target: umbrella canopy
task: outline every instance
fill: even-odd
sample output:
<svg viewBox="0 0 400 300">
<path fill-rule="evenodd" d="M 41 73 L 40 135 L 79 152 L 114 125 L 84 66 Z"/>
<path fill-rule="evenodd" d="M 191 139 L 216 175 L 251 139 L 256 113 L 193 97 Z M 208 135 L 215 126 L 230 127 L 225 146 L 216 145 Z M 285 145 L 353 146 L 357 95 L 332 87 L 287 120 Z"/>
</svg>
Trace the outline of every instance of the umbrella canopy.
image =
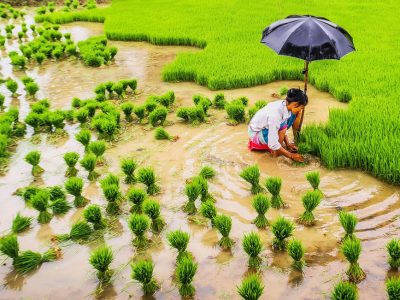
<svg viewBox="0 0 400 300">
<path fill-rule="evenodd" d="M 271 48 L 278 54 L 300 58 L 308 62 L 316 60 L 329 59 L 339 59 L 350 52 L 355 50 L 352 37 L 346 30 L 325 18 L 308 15 L 291 15 L 284 19 L 273 23 L 263 31 L 261 42 Z"/>
</svg>

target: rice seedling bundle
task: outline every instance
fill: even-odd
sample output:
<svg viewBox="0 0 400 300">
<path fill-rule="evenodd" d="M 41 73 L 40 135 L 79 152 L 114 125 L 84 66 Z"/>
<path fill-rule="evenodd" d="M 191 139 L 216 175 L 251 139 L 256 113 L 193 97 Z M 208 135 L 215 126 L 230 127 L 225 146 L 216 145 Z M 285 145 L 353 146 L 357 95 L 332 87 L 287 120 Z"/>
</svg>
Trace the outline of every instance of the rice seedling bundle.
<svg viewBox="0 0 400 300">
<path fill-rule="evenodd" d="M 232 220 L 230 216 L 222 215 L 223 214 L 219 215 L 214 218 L 214 222 L 215 226 L 221 234 L 222 238 L 218 241 L 218 245 L 223 249 L 230 249 L 234 243 L 234 242 L 229 236 L 229 234 L 231 230 L 232 224 Z"/>
<path fill-rule="evenodd" d="M 140 123 L 143 123 L 143 121 L 146 115 L 146 109 L 144 105 L 138 105 L 134 107 L 134 111 L 133 111 L 137 118 L 139 119 Z"/>
<path fill-rule="evenodd" d="M 191 215 L 195 214 L 197 210 L 195 204 L 196 199 L 200 196 L 201 188 L 197 182 L 193 181 L 188 183 L 187 183 L 185 187 L 185 193 L 188 198 L 188 200 L 185 204 L 183 208 L 184 211 L 190 215 Z"/>
<path fill-rule="evenodd" d="M 152 95 L 147 99 L 151 99 L 150 100 L 158 103 L 167 108 L 169 108 L 173 106 L 175 99 L 175 95 L 173 91 L 169 91 L 164 94 L 159 96 L 153 95 Z"/>
<path fill-rule="evenodd" d="M 100 141 L 93 141 L 89 143 L 88 147 L 89 151 L 93 153 L 96 157 L 97 160 L 101 159 L 106 149 L 106 144 L 104 141 L 98 140 Z"/>
<path fill-rule="evenodd" d="M 178 118 L 182 119 L 186 122 L 188 122 L 192 124 L 197 125 L 206 121 L 206 116 L 202 107 L 198 106 L 194 106 L 196 107 L 181 107 L 177 110 L 176 115 Z"/>
<path fill-rule="evenodd" d="M 344 211 L 340 211 L 338 215 L 339 215 L 339 220 L 342 226 L 345 231 L 345 235 L 343 239 L 344 240 L 349 238 L 351 239 L 355 238 L 354 232 L 355 230 L 356 225 L 358 221 L 357 217 L 352 213 L 351 213 Z"/>
<path fill-rule="evenodd" d="M 298 219 L 299 223 L 310 226 L 314 225 L 315 221 L 315 218 L 313 214 L 313 210 L 320 204 L 321 200 L 321 194 L 319 190 L 316 190 L 312 191 L 308 191 L 302 198 L 302 202 L 305 209 L 305 211 Z"/>
<path fill-rule="evenodd" d="M 8 235 L 1 237 L 0 238 L 0 253 L 7 256 L 15 261 L 19 254 L 19 245 L 16 234 L 10 234 L 12 235 Z"/>
<path fill-rule="evenodd" d="M 203 201 L 200 207 L 200 212 L 202 216 L 210 220 L 211 222 L 211 226 L 214 227 L 215 225 L 215 218 L 217 215 L 217 211 L 215 205 L 212 201 L 208 200 L 204 202 Z"/>
<path fill-rule="evenodd" d="M 277 218 L 277 219 L 271 226 L 271 230 L 274 235 L 274 238 L 272 243 L 273 249 L 275 249 L 281 251 L 286 249 L 286 245 L 287 243 L 286 239 L 292 236 L 295 227 L 293 223 L 287 219 L 281 216 Z"/>
<path fill-rule="evenodd" d="M 90 142 L 91 137 L 91 133 L 90 130 L 84 129 L 82 129 L 79 133 L 75 135 L 75 139 L 79 142 L 85 147 L 85 151 L 89 150 L 88 149 L 88 146 Z"/>
<path fill-rule="evenodd" d="M 193 182 L 198 185 L 198 186 L 200 190 L 200 198 L 202 202 L 211 201 L 211 202 L 215 202 L 215 200 L 208 190 L 208 184 L 207 179 L 202 176 L 197 176 L 192 179 L 192 183 Z"/>
<path fill-rule="evenodd" d="M 227 113 L 230 123 L 235 125 L 240 123 L 244 123 L 246 120 L 246 115 L 245 106 L 236 102 L 232 103 L 233 102 L 225 104 L 225 109 Z"/>
<path fill-rule="evenodd" d="M 297 270 L 301 270 L 305 264 L 303 258 L 305 250 L 300 240 L 295 239 L 291 239 L 293 240 L 290 240 L 287 246 L 287 250 L 289 255 L 290 255 L 293 260 L 292 266 Z"/>
<path fill-rule="evenodd" d="M 51 202 L 50 206 L 54 215 L 62 215 L 66 213 L 72 208 L 70 204 L 68 203 L 66 199 L 62 198 L 58 198 Z"/>
<path fill-rule="evenodd" d="M 155 127 L 159 125 L 163 125 L 166 119 L 168 112 L 168 111 L 165 107 L 161 106 L 156 108 L 151 112 L 150 113 L 148 117 L 150 124 L 154 127 Z"/>
<path fill-rule="evenodd" d="M 121 104 L 121 110 L 124 112 L 126 121 L 129 122 L 133 121 L 132 120 L 132 114 L 134 110 L 134 106 L 133 103 L 129 102 L 124 102 L 126 103 Z"/>
<path fill-rule="evenodd" d="M 10 56 L 12 66 L 16 66 L 21 69 L 24 69 L 27 63 L 27 58 L 26 60 L 25 56 L 19 55 L 18 54 Z M 22 38 L 24 34 L 21 31 L 20 33 L 19 31 L 18 36 L 20 39 Z M 8 89 L 8 86 L 7 87 Z"/>
<path fill-rule="evenodd" d="M 145 215 L 136 214 L 132 214 L 129 218 L 128 221 L 128 225 L 131 231 L 135 234 L 135 238 L 132 242 L 135 247 L 139 249 L 142 249 L 147 247 L 149 243 L 149 241 L 146 237 L 145 235 L 150 226 L 150 219 Z"/>
<path fill-rule="evenodd" d="M 153 295 L 156 291 L 160 289 L 160 287 L 157 281 L 153 278 L 153 274 L 154 266 L 153 262 L 149 260 L 143 260 L 131 265 L 132 271 L 132 278 L 140 283 L 141 283 L 143 292 L 146 295 Z"/>
<path fill-rule="evenodd" d="M 75 166 L 78 161 L 80 157 L 78 153 L 76 152 L 68 152 L 64 154 L 63 158 L 68 167 L 66 172 L 65 175 L 67 177 L 77 176 L 78 171 Z"/>
<path fill-rule="evenodd" d="M 148 199 L 143 202 L 143 212 L 147 215 L 148 215 L 151 220 L 151 225 L 152 231 L 156 233 L 160 233 L 164 227 L 165 226 L 165 222 L 163 218 L 161 217 L 160 212 L 161 211 L 159 202 L 153 199 Z"/>
<path fill-rule="evenodd" d="M 281 198 L 280 194 L 282 183 L 282 182 L 281 178 L 277 177 L 270 177 L 266 180 L 265 185 L 267 189 L 271 194 L 272 195 L 271 200 L 271 206 L 274 208 L 278 209 L 284 207 L 285 205 L 282 198 Z"/>
<path fill-rule="evenodd" d="M 44 190 L 40 190 L 33 196 L 31 201 L 33 208 L 34 208 L 39 211 L 38 220 L 39 224 L 45 224 L 50 222 L 52 218 L 52 214 L 48 212 L 49 204 L 49 196 L 50 198 L 49 192 Z"/>
<path fill-rule="evenodd" d="M 161 188 L 157 185 L 156 181 L 156 177 L 154 171 L 151 167 L 142 167 L 144 168 L 139 169 L 137 174 L 137 178 L 138 182 L 145 184 L 147 187 L 147 192 L 149 195 L 153 195 L 159 192 Z"/>
<path fill-rule="evenodd" d="M 120 183 L 119 181 L 119 177 L 118 176 L 111 173 L 109 173 L 106 177 L 101 180 L 100 183 L 101 187 L 103 188 L 108 185 L 115 185 L 119 187 Z"/>
<path fill-rule="evenodd" d="M 320 175 L 319 172 L 315 171 L 316 172 L 310 172 L 306 173 L 306 178 L 307 180 L 310 184 L 314 190 L 319 190 L 320 179 Z"/>
<path fill-rule="evenodd" d="M 108 203 L 107 204 L 106 211 L 108 214 L 115 215 L 119 213 L 120 212 L 119 201 L 118 201 L 121 196 L 120 190 L 118 185 L 110 183 L 105 183 L 107 184 L 102 184 L 103 193 Z"/>
<path fill-rule="evenodd" d="M 57 255 L 55 249 L 50 249 L 43 254 L 43 255 L 39 253 L 29 250 L 21 252 L 18 256 L 14 261 L 14 266 L 18 273 L 25 274 L 30 272 L 40 267 L 41 264 L 45 262 L 49 262 L 53 261 L 57 259 Z"/>
<path fill-rule="evenodd" d="M 87 170 L 88 172 L 88 178 L 90 181 L 94 181 L 97 178 L 98 174 L 94 171 L 96 166 L 97 160 L 97 156 L 91 153 L 87 153 L 81 160 L 80 162 L 81 166 Z"/>
<path fill-rule="evenodd" d="M 341 247 L 341 251 L 348 261 L 349 261 L 350 265 L 346 273 L 348 275 L 349 281 L 356 283 L 364 279 L 365 277 L 365 273 L 361 268 L 358 263 L 359 256 L 362 249 L 360 240 L 356 238 L 348 238 L 344 240 L 344 241 Z"/>
<path fill-rule="evenodd" d="M 161 127 L 157 127 L 154 132 L 154 136 L 156 140 L 168 140 L 173 141 L 174 139 L 165 129 Z"/>
<path fill-rule="evenodd" d="M 394 238 L 387 243 L 386 248 L 389 255 L 388 264 L 389 262 L 390 267 L 394 269 L 398 269 L 400 266 L 400 240 L 395 238 Z"/>
<path fill-rule="evenodd" d="M 178 264 L 181 262 L 183 258 L 187 257 L 191 257 L 190 253 L 186 250 L 189 242 L 190 237 L 189 233 L 179 230 L 174 230 L 176 231 L 172 231 L 167 234 L 167 239 L 170 246 L 178 251 L 176 262 Z"/>
<path fill-rule="evenodd" d="M 249 166 L 242 170 L 241 174 L 240 172 L 240 177 L 241 177 L 246 181 L 251 184 L 251 192 L 252 194 L 256 194 L 260 193 L 264 190 L 263 189 L 259 183 L 260 177 L 260 171 L 258 166 L 256 165 L 252 165 L 254 166 Z"/>
<path fill-rule="evenodd" d="M 121 169 L 125 175 L 125 183 L 130 184 L 132 184 L 136 182 L 136 178 L 134 174 L 137 164 L 135 160 L 131 159 L 123 159 L 121 162 Z"/>
<path fill-rule="evenodd" d="M 181 297 L 185 298 L 189 297 L 193 297 L 195 293 L 195 288 L 192 284 L 193 279 L 196 273 L 198 268 L 198 264 L 194 262 L 192 258 L 190 257 L 183 257 L 177 266 L 176 272 L 179 285 L 179 292 L 181 296 Z"/>
<path fill-rule="evenodd" d="M 106 223 L 101 212 L 101 209 L 99 205 L 92 204 L 94 205 L 92 205 L 87 206 L 83 212 L 83 214 L 84 218 L 87 222 L 92 224 L 95 231 L 96 230 L 102 229 L 106 228 Z"/>
<path fill-rule="evenodd" d="M 255 218 L 253 222 L 257 227 L 261 229 L 265 229 L 269 224 L 269 223 L 265 215 L 268 210 L 270 206 L 270 201 L 267 195 L 261 193 L 254 196 L 253 199 L 252 205 L 258 214 L 256 218 Z"/>
<path fill-rule="evenodd" d="M 107 47 L 107 39 L 103 36 L 94 36 L 96 37 L 91 37 L 85 40 L 78 43 L 78 45 L 80 56 L 83 61 L 85 65 L 93 67 L 99 67 L 104 64 L 108 64 L 112 60 L 116 54 L 118 50 L 114 47 Z M 119 88 L 115 89 L 121 92 Z M 120 83 L 116 83 L 117 85 Z"/>
<path fill-rule="evenodd" d="M 394 278 L 389 278 L 386 282 L 386 291 L 388 296 L 388 300 L 396 300 L 400 299 L 400 280 L 399 278 L 393 277 Z"/>
<path fill-rule="evenodd" d="M 127 199 L 132 203 L 132 207 L 130 211 L 133 213 L 141 214 L 142 212 L 142 205 L 144 201 L 147 197 L 147 193 L 144 190 L 132 187 L 132 188 L 129 189 L 126 195 Z"/>
<path fill-rule="evenodd" d="M 200 171 L 199 176 L 200 176 L 208 180 L 214 178 L 216 174 L 215 170 L 212 167 L 208 166 L 204 166 Z"/>
<path fill-rule="evenodd" d="M 223 93 L 219 93 L 214 96 L 213 103 L 214 107 L 218 109 L 224 109 L 226 102 L 225 97 Z"/>
<path fill-rule="evenodd" d="M 25 161 L 32 165 L 32 170 L 31 172 L 33 176 L 40 176 L 41 173 L 43 173 L 44 169 L 43 169 L 39 166 L 41 155 L 39 151 L 30 151 L 25 157 Z"/>
<path fill-rule="evenodd" d="M 67 192 L 75 197 L 74 202 L 75 207 L 79 208 L 80 207 L 84 207 L 88 202 L 89 201 L 82 196 L 83 185 L 83 181 L 81 178 L 75 177 L 71 177 L 66 180 L 65 184 L 65 188 Z"/>
<path fill-rule="evenodd" d="M 114 256 L 111 247 L 107 246 L 103 246 L 98 248 L 91 252 L 89 260 L 89 262 L 97 272 L 96 274 L 98 279 L 101 283 L 106 283 L 110 282 L 112 274 L 112 270 L 108 269 L 113 260 Z"/>
<path fill-rule="evenodd" d="M 339 283 L 335 285 L 334 289 L 331 294 L 331 299 L 334 300 L 357 300 L 358 296 L 357 287 L 353 284 L 349 282 L 345 281 L 340 281 Z"/>
<path fill-rule="evenodd" d="M 78 221 L 72 225 L 71 229 L 69 234 L 65 234 L 59 235 L 56 236 L 57 240 L 62 241 L 72 240 L 74 241 L 85 240 L 89 238 L 93 231 L 90 225 L 85 221 Z"/>
<path fill-rule="evenodd" d="M 247 300 L 255 300 L 260 299 L 263 293 L 264 289 L 264 287 L 258 274 L 251 274 L 244 278 L 240 286 L 237 287 L 238 294 L 239 294 L 242 299 Z"/>
<path fill-rule="evenodd" d="M 262 261 L 259 255 L 263 249 L 263 247 L 259 234 L 255 232 L 251 232 L 249 233 L 244 235 L 243 239 L 242 244 L 244 251 L 248 254 L 249 258 L 248 264 L 249 268 L 253 268 L 258 269 Z"/>
<path fill-rule="evenodd" d="M 124 87 L 122 82 L 117 82 L 115 83 L 114 83 L 112 87 L 112 91 L 116 94 L 117 94 L 118 98 L 122 98 L 124 95 Z"/>
<path fill-rule="evenodd" d="M 32 222 L 33 218 L 29 217 L 22 216 L 19 212 L 12 221 L 12 225 L 11 229 L 12 233 L 17 234 L 27 230 L 31 227 Z"/>
</svg>

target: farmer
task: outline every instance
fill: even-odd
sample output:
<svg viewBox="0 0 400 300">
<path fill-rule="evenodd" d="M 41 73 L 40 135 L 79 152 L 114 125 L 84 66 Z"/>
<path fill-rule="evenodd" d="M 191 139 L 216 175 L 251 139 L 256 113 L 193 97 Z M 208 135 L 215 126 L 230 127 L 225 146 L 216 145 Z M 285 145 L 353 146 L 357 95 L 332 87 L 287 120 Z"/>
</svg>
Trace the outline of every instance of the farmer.
<svg viewBox="0 0 400 300">
<path fill-rule="evenodd" d="M 289 142 L 287 134 L 287 130 L 295 123 L 295 126 L 301 117 L 304 108 L 308 102 L 308 97 L 301 89 L 291 88 L 287 93 L 286 100 L 280 100 L 269 103 L 255 114 L 251 120 L 248 127 L 248 132 L 250 137 L 249 144 L 249 149 L 267 150 L 271 152 L 276 156 L 283 155 L 297 162 L 303 162 L 304 158 L 299 154 L 297 153 L 297 148 L 295 144 Z M 284 144 L 287 146 L 285 150 Z"/>
</svg>

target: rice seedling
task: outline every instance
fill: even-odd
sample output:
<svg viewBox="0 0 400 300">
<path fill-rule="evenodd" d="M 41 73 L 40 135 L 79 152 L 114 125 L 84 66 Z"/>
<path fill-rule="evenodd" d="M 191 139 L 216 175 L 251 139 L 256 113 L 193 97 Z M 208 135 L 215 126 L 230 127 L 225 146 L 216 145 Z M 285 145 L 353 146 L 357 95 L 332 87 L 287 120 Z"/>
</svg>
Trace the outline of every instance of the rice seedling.
<svg viewBox="0 0 400 300">
<path fill-rule="evenodd" d="M 189 242 L 190 237 L 189 233 L 180 230 L 176 230 L 174 231 L 170 231 L 167 235 L 167 239 L 170 246 L 178 251 L 177 260 L 176 258 L 176 263 L 179 264 L 181 260 L 185 257 L 191 257 L 191 254 L 186 250 Z"/>
<path fill-rule="evenodd" d="M 17 238 L 17 236 L 13 234 L 9 234 L 11 235 L 7 235 L 0 238 L 0 253 L 7 256 L 12 259 L 14 263 L 16 261 L 14 260 L 18 257 L 19 253 L 19 244 Z"/>
<path fill-rule="evenodd" d="M 39 90 L 39 88 L 38 84 L 34 82 L 32 82 L 28 83 L 25 87 L 25 91 L 26 89 L 27 94 L 33 97 Z"/>
<path fill-rule="evenodd" d="M 305 209 L 305 212 L 299 217 L 298 222 L 305 225 L 310 226 L 314 225 L 315 221 L 315 218 L 313 214 L 313 210 L 320 204 L 321 200 L 321 193 L 317 190 L 313 190 L 315 191 L 307 191 L 305 195 L 302 198 L 302 202 Z"/>
<path fill-rule="evenodd" d="M 132 114 L 134 110 L 134 106 L 133 103 L 129 102 L 126 102 L 121 105 L 121 110 L 124 112 L 126 121 L 129 122 L 133 121 L 132 120 Z"/>
<path fill-rule="evenodd" d="M 84 146 L 86 152 L 88 150 L 88 146 L 90 142 L 91 137 L 91 133 L 90 130 L 84 129 L 82 129 L 79 133 L 75 135 L 75 139 L 79 142 Z"/>
<path fill-rule="evenodd" d="M 57 240 L 62 242 L 64 241 L 71 240 L 75 241 L 86 240 L 89 238 L 93 231 L 90 225 L 85 221 L 78 221 L 72 225 L 71 229 L 69 234 L 65 234 L 57 235 L 56 238 Z"/>
<path fill-rule="evenodd" d="M 388 296 L 388 300 L 396 300 L 400 299 L 400 280 L 399 278 L 393 277 L 394 278 L 389 278 L 386 282 L 386 291 Z"/>
<path fill-rule="evenodd" d="M 126 195 L 127 199 L 132 203 L 132 207 L 130 211 L 133 213 L 141 214 L 142 212 L 142 205 L 147 196 L 147 194 L 144 190 L 132 187 L 132 188 L 129 189 Z"/>
<path fill-rule="evenodd" d="M 203 201 L 200 207 L 200 212 L 202 216 L 210 220 L 211 222 L 211 226 L 214 227 L 215 225 L 215 218 L 217 215 L 217 211 L 215 205 L 212 201 L 208 200 L 204 202 Z"/>
<path fill-rule="evenodd" d="M 116 82 L 118 83 L 114 83 L 112 87 L 112 91 L 116 93 L 118 97 L 119 98 L 123 98 L 124 92 L 124 88 L 122 83 L 120 82 Z"/>
<path fill-rule="evenodd" d="M 80 58 L 81 58 L 85 65 L 92 67 L 99 67 L 104 64 L 106 64 L 111 60 L 112 60 L 118 50 L 114 47 L 107 47 L 107 39 L 103 36 L 95 36 L 87 39 L 83 41 L 78 42 L 78 46 L 80 54 Z M 119 87 L 123 88 L 121 83 L 116 83 L 112 86 L 112 90 L 120 92 Z"/>
<path fill-rule="evenodd" d="M 302 270 L 303 267 L 305 263 L 304 262 L 303 258 L 305 250 L 300 240 L 295 239 L 291 239 L 293 240 L 290 240 L 287 246 L 287 249 L 288 253 L 293 260 L 292 267 L 298 270 Z"/>
<path fill-rule="evenodd" d="M 349 282 L 345 281 L 340 281 L 339 283 L 335 285 L 334 289 L 331 294 L 331 299 L 334 300 L 357 300 L 358 296 L 357 287 L 353 284 Z"/>
<path fill-rule="evenodd" d="M 141 124 L 142 123 L 143 123 L 145 117 L 146 111 L 146 109 L 144 105 L 139 105 L 134 107 L 134 113 L 139 120 Z"/>
<path fill-rule="evenodd" d="M 82 196 L 83 182 L 84 181 L 80 178 L 76 177 L 71 177 L 66 180 L 65 184 L 65 188 L 67 192 L 75 197 L 74 202 L 75 207 L 79 208 L 80 207 L 84 207 L 88 202 L 88 200 Z"/>
<path fill-rule="evenodd" d="M 398 269 L 400 266 L 400 240 L 395 238 L 391 240 L 387 243 L 386 248 L 388 252 L 389 256 L 388 262 L 391 268 L 396 269 Z"/>
<path fill-rule="evenodd" d="M 153 274 L 154 266 L 153 262 L 149 260 L 143 260 L 131 265 L 132 271 L 132 279 L 133 279 L 141 283 L 143 292 L 146 295 L 153 295 L 156 291 L 160 289 L 160 287 L 157 281 L 153 278 Z"/>
<path fill-rule="evenodd" d="M 143 202 L 143 212 L 147 215 L 148 215 L 151 220 L 151 225 L 152 231 L 156 233 L 160 233 L 164 227 L 165 226 L 165 222 L 163 218 L 161 217 L 160 212 L 160 204 L 156 200 L 150 199 L 148 199 Z"/>
<path fill-rule="evenodd" d="M 147 187 L 147 192 L 149 195 L 153 195 L 159 192 L 160 191 L 160 187 L 156 184 L 156 177 L 153 169 L 149 167 L 145 167 L 138 170 L 137 178 L 138 182 L 145 184 Z"/>
<path fill-rule="evenodd" d="M 264 287 L 258 275 L 256 274 L 250 274 L 242 281 L 241 285 L 237 287 L 238 294 L 240 295 L 242 299 L 247 300 L 255 300 L 259 299 L 262 295 L 264 290 Z"/>
<path fill-rule="evenodd" d="M 119 182 L 119 177 L 111 173 L 110 172 L 107 176 L 100 181 L 100 184 L 102 188 L 107 185 L 115 185 L 119 187 L 120 183 Z"/>
<path fill-rule="evenodd" d="M 18 83 L 14 80 L 10 79 L 6 81 L 6 86 L 9 91 L 10 91 L 13 96 L 14 96 L 18 88 Z"/>
<path fill-rule="evenodd" d="M 126 158 L 128 159 L 123 159 L 121 162 L 121 169 L 125 175 L 125 183 L 129 184 L 133 184 L 136 182 L 136 178 L 134 174 L 135 170 L 136 170 L 137 164 L 135 160 Z"/>
<path fill-rule="evenodd" d="M 120 211 L 119 202 L 120 194 L 121 196 L 120 190 L 118 185 L 109 183 L 105 183 L 107 184 L 102 184 L 102 188 L 104 196 L 106 199 L 108 203 L 106 208 L 106 212 L 109 214 L 114 215 L 118 214 Z"/>
<path fill-rule="evenodd" d="M 184 211 L 190 215 L 191 215 L 195 214 L 197 210 L 195 204 L 196 199 L 199 197 L 201 190 L 199 189 L 201 189 L 197 182 L 191 182 L 186 184 L 185 189 L 185 193 L 188 198 L 188 200 L 185 204 L 183 208 L 183 212 Z"/>
<path fill-rule="evenodd" d="M 174 139 L 165 129 L 161 127 L 157 127 L 154 132 L 154 136 L 156 140 L 168 140 L 173 141 Z"/>
<path fill-rule="evenodd" d="M 320 179 L 320 175 L 319 172 L 315 171 L 316 172 L 310 172 L 306 173 L 306 178 L 307 180 L 310 184 L 314 190 L 319 190 Z"/>
<path fill-rule="evenodd" d="M 106 223 L 101 212 L 100 206 L 95 204 L 87 206 L 83 212 L 83 214 L 84 218 L 87 222 L 92 224 L 95 231 L 96 230 L 102 229 L 106 228 Z"/>
<path fill-rule="evenodd" d="M 215 108 L 220 109 L 224 109 L 226 102 L 225 97 L 223 93 L 219 93 L 215 95 L 213 103 Z"/>
<path fill-rule="evenodd" d="M 88 172 L 88 178 L 90 181 L 94 181 L 98 176 L 98 174 L 94 171 L 96 166 L 97 160 L 97 156 L 91 153 L 87 153 L 81 160 L 80 162 L 81 166 L 87 170 Z"/>
<path fill-rule="evenodd" d="M 179 292 L 182 298 L 186 299 L 194 296 L 195 292 L 195 288 L 192 284 L 193 279 L 196 273 L 198 268 L 198 264 L 194 262 L 191 257 L 183 257 L 177 266 L 176 270 L 177 278 L 179 285 Z"/>
<path fill-rule="evenodd" d="M 17 234 L 27 230 L 30 228 L 33 218 L 29 217 L 22 216 L 19 212 L 12 221 L 12 225 L 11 229 L 12 233 Z"/>
<path fill-rule="evenodd" d="M 271 194 L 271 207 L 278 209 L 284 207 L 285 205 L 280 195 L 281 188 L 282 184 L 282 182 L 281 178 L 277 177 L 270 177 L 266 180 L 265 185 L 267 189 Z"/>
<path fill-rule="evenodd" d="M 27 65 L 27 60 L 24 56 L 16 54 L 17 55 L 14 55 L 10 56 L 11 62 L 12 65 L 17 67 L 20 69 L 25 69 L 26 63 Z M 21 40 L 21 39 L 24 35 L 24 33 L 20 32 L 18 34 L 19 39 Z"/>
<path fill-rule="evenodd" d="M 86 107 L 82 107 L 84 108 L 81 108 L 75 112 L 75 117 L 81 124 L 82 125 L 86 123 L 88 119 L 89 115 L 89 112 L 87 108 Z"/>
<path fill-rule="evenodd" d="M 30 151 L 25 157 L 25 161 L 32 165 L 32 167 L 31 174 L 36 177 L 39 176 L 40 176 L 40 174 L 44 172 L 44 169 L 39 166 L 41 155 L 39 151 Z"/>
<path fill-rule="evenodd" d="M 348 261 L 349 261 L 350 265 L 346 273 L 348 275 L 349 281 L 356 283 L 364 279 L 365 277 L 365 273 L 358 264 L 358 260 L 362 249 L 360 240 L 356 238 L 348 238 L 344 240 L 344 241 L 341 247 L 342 252 Z"/>
<path fill-rule="evenodd" d="M 50 205 L 53 213 L 53 215 L 62 215 L 66 213 L 72 208 L 70 204 L 68 203 L 66 199 L 60 198 L 53 200 Z"/>
<path fill-rule="evenodd" d="M 106 143 L 103 141 L 99 140 L 97 141 L 93 141 L 89 143 L 88 147 L 89 151 L 93 153 L 96 157 L 96 161 L 100 161 L 104 159 L 102 157 L 106 149 Z"/>
<path fill-rule="evenodd" d="M 240 172 L 240 177 L 241 177 L 246 181 L 251 184 L 251 192 L 252 194 L 256 194 L 260 193 L 264 190 L 263 189 L 259 183 L 260 177 L 260 171 L 258 166 L 256 165 L 252 165 L 254 166 L 249 166 L 242 170 L 241 174 Z"/>
<path fill-rule="evenodd" d="M 101 283 L 106 283 L 110 282 L 112 275 L 112 270 L 108 269 L 113 260 L 114 256 L 112 249 L 108 246 L 103 246 L 98 248 L 91 252 L 89 260 L 89 262 L 97 272 L 96 275 L 98 279 Z"/>
<path fill-rule="evenodd" d="M 343 240 L 356 238 L 355 237 L 354 233 L 356 225 L 358 221 L 357 217 L 352 213 L 351 213 L 344 211 L 340 211 L 339 214 L 339 220 L 342 226 L 345 231 L 345 235 L 343 239 Z"/>
<path fill-rule="evenodd" d="M 223 237 L 219 240 L 218 245 L 223 249 L 230 249 L 234 243 L 234 242 L 229 236 L 229 234 L 231 230 L 232 224 L 232 220 L 230 216 L 222 215 L 223 214 L 219 215 L 214 218 L 214 222 L 215 226 L 221 234 L 222 236 Z"/>
<path fill-rule="evenodd" d="M 14 263 L 15 269 L 16 269 L 18 273 L 23 274 L 29 273 L 29 272 L 39 268 L 42 263 L 47 262 L 53 261 L 57 259 L 57 255 L 55 250 L 54 249 L 50 249 L 43 254 L 43 255 L 39 253 L 31 251 L 30 250 L 21 252 L 15 260 Z"/>
<path fill-rule="evenodd" d="M 271 229 L 272 233 L 274 234 L 274 238 L 272 243 L 273 249 L 275 249 L 281 251 L 285 249 L 286 249 L 286 243 L 287 245 L 286 239 L 292 236 L 295 227 L 293 223 L 285 218 L 281 216 L 272 224 Z"/>
<path fill-rule="evenodd" d="M 64 160 L 68 167 L 66 171 L 65 176 L 68 177 L 76 176 L 78 172 L 78 171 L 75 166 L 78 161 L 80 157 L 78 153 L 76 152 L 68 152 L 64 154 Z"/>
<path fill-rule="evenodd" d="M 233 103 L 226 103 L 225 106 L 224 106 L 231 124 L 236 125 L 240 123 L 244 123 L 246 121 L 246 117 L 245 106 L 241 104 L 235 102 Z"/>
<path fill-rule="evenodd" d="M 148 118 L 150 123 L 153 127 L 155 127 L 159 125 L 163 125 L 166 119 L 168 112 L 167 108 L 166 108 L 162 106 L 156 108 L 149 114 Z"/>
<path fill-rule="evenodd" d="M 282 96 L 286 95 L 289 89 L 287 86 L 282 86 L 279 90 L 279 95 Z"/>
<path fill-rule="evenodd" d="M 214 169 L 212 167 L 208 166 L 204 166 L 200 171 L 199 176 L 200 176 L 206 179 L 211 179 L 215 177 L 216 173 Z"/>
<path fill-rule="evenodd" d="M 269 223 L 265 215 L 268 210 L 270 206 L 270 202 L 268 196 L 264 194 L 258 194 L 254 196 L 252 204 L 253 208 L 255 209 L 258 214 L 256 218 L 255 218 L 253 222 L 257 227 L 257 228 L 264 229 L 269 225 Z"/>
<path fill-rule="evenodd" d="M 259 255 L 263 249 L 263 247 L 259 234 L 255 232 L 251 232 L 249 233 L 244 235 L 243 239 L 242 244 L 244 251 L 248 254 L 249 258 L 248 264 L 249 268 L 253 268 L 258 269 L 262 261 Z"/>
<path fill-rule="evenodd" d="M 44 54 L 40 52 L 38 54 L 37 52 L 34 56 L 35 59 L 38 64 L 41 65 L 45 59 L 46 58 L 45 54 Z"/>
<path fill-rule="evenodd" d="M 33 208 L 34 208 L 39 211 L 38 219 L 37 219 L 40 224 L 45 224 L 50 222 L 52 218 L 52 214 L 48 212 L 49 204 L 49 196 L 50 198 L 49 192 L 44 190 L 40 190 L 33 196 L 31 201 Z"/>
<path fill-rule="evenodd" d="M 132 242 L 135 247 L 139 249 L 142 249 L 147 247 L 149 243 L 149 241 L 146 237 L 145 235 L 150 226 L 150 222 L 149 218 L 145 215 L 136 214 L 132 214 L 129 218 L 128 221 L 128 225 L 131 231 L 135 234 L 135 238 Z"/>
</svg>

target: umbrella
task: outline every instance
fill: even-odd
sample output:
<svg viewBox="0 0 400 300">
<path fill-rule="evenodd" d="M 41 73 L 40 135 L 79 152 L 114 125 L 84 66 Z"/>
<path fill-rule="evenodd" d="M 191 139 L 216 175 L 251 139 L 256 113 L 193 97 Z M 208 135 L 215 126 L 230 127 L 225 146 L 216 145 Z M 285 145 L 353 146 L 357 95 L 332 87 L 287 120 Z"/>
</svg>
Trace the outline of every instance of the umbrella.
<svg viewBox="0 0 400 300">
<path fill-rule="evenodd" d="M 284 19 L 274 22 L 263 31 L 261 42 L 269 47 L 280 55 L 290 56 L 302 59 L 306 62 L 303 71 L 305 84 L 303 92 L 307 93 L 308 72 L 308 66 L 311 61 L 326 59 L 339 59 L 350 52 L 355 51 L 353 40 L 349 33 L 341 27 L 325 18 L 308 15 L 291 15 Z M 300 131 L 303 119 L 304 111 L 302 112 L 299 130 Z"/>
</svg>

